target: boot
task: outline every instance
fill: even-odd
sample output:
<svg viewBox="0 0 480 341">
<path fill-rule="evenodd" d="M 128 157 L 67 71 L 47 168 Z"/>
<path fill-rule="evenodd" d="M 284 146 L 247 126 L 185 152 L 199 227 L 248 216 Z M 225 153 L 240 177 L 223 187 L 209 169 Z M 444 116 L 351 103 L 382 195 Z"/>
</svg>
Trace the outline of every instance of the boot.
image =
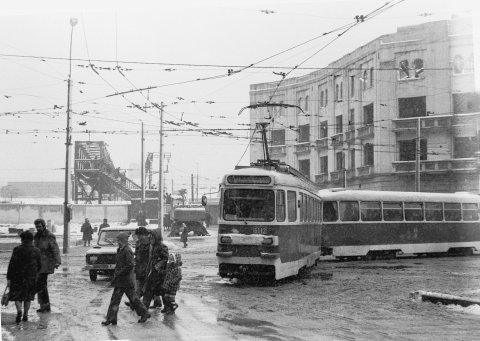
<svg viewBox="0 0 480 341">
<path fill-rule="evenodd" d="M 40 309 L 37 309 L 37 312 L 43 313 L 44 312 L 49 312 L 51 311 L 50 304 L 51 303 L 46 303 L 48 304 L 42 304 L 40 307 Z"/>
<path fill-rule="evenodd" d="M 17 324 L 21 322 L 22 316 L 22 311 L 20 310 L 21 311 L 17 311 L 16 322 Z"/>
<path fill-rule="evenodd" d="M 28 315 L 29 314 L 25 313 L 23 315 L 22 321 L 27 322 L 28 320 Z"/>
<path fill-rule="evenodd" d="M 153 305 L 149 307 L 152 308 L 161 308 L 162 306 L 162 302 L 160 298 L 161 297 L 155 296 L 154 299 Z"/>
<path fill-rule="evenodd" d="M 143 323 L 147 321 L 147 319 L 151 317 L 151 316 L 147 311 L 138 321 L 138 323 Z"/>
</svg>

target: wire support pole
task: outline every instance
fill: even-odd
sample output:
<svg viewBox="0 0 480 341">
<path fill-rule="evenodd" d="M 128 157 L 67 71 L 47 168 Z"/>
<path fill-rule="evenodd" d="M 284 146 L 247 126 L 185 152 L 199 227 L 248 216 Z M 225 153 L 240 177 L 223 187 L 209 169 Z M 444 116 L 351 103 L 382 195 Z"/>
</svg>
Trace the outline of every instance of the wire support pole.
<svg viewBox="0 0 480 341">
<path fill-rule="evenodd" d="M 159 132 L 160 136 L 159 151 L 159 170 L 158 175 L 159 173 L 158 188 L 158 227 L 162 232 L 163 236 L 163 215 L 164 217 L 163 210 L 163 178 L 162 180 L 163 172 L 163 116 L 164 112 L 163 108 L 164 108 L 163 102 L 161 102 L 160 109 L 160 128 Z"/>
<path fill-rule="evenodd" d="M 71 88 L 72 84 L 71 79 L 72 47 L 74 26 L 77 24 L 78 20 L 75 18 L 70 18 L 71 32 L 70 39 L 69 62 L 69 72 L 67 84 L 67 113 L 66 136 L 66 143 L 65 141 L 66 149 L 65 163 L 64 204 L 64 220 L 63 243 L 63 253 L 66 254 L 69 252 L 69 222 L 71 218 L 71 213 L 69 192 L 70 178 L 70 156 L 71 136 L 70 134 L 71 130 L 70 126 L 71 106 Z"/>
</svg>

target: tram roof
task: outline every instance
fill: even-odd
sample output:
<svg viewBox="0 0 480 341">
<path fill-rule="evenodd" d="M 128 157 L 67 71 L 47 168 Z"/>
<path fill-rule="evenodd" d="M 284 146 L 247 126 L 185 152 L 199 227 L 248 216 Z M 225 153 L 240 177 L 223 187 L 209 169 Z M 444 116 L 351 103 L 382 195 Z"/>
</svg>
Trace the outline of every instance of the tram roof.
<svg viewBox="0 0 480 341">
<path fill-rule="evenodd" d="M 365 201 L 407 201 L 430 202 L 440 202 L 444 201 L 453 202 L 480 202 L 480 196 L 478 195 L 464 192 L 452 193 L 411 192 L 391 191 L 349 190 L 344 190 L 334 191 L 327 189 L 318 191 L 318 194 L 322 200 L 342 200 Z"/>
<path fill-rule="evenodd" d="M 270 169 L 261 167 L 252 166 L 250 167 L 241 168 L 233 170 L 225 175 L 223 179 L 222 183 L 227 183 L 227 177 L 231 175 L 259 176 L 271 176 L 274 180 L 274 184 L 278 185 L 282 185 L 303 188 L 315 192 L 319 189 L 314 183 L 290 173 L 283 171 L 278 171 L 274 169 Z"/>
</svg>

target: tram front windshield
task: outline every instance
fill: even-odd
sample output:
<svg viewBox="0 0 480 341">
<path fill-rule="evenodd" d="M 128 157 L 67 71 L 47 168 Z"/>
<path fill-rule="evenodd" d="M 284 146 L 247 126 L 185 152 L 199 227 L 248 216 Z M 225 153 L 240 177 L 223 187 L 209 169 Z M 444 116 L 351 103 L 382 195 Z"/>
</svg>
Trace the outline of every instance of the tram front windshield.
<svg viewBox="0 0 480 341">
<path fill-rule="evenodd" d="M 230 221 L 247 221 L 273 221 L 274 218 L 275 198 L 273 190 L 257 189 L 228 189 L 224 191 L 223 202 L 223 219 Z"/>
</svg>

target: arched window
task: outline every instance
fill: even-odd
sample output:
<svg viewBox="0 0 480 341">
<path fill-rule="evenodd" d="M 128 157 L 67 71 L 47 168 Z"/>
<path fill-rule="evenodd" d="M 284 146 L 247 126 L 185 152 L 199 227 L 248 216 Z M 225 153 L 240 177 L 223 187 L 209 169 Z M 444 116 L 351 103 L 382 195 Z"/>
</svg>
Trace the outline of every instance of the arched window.
<svg viewBox="0 0 480 341">
<path fill-rule="evenodd" d="M 422 73 L 423 73 L 424 69 L 424 63 L 423 59 L 418 58 L 416 59 L 415 59 L 413 63 L 415 71 L 415 78 L 419 78 Z"/>
<path fill-rule="evenodd" d="M 374 83 L 374 69 L 372 66 L 370 69 L 370 86 L 373 87 Z"/>
</svg>

